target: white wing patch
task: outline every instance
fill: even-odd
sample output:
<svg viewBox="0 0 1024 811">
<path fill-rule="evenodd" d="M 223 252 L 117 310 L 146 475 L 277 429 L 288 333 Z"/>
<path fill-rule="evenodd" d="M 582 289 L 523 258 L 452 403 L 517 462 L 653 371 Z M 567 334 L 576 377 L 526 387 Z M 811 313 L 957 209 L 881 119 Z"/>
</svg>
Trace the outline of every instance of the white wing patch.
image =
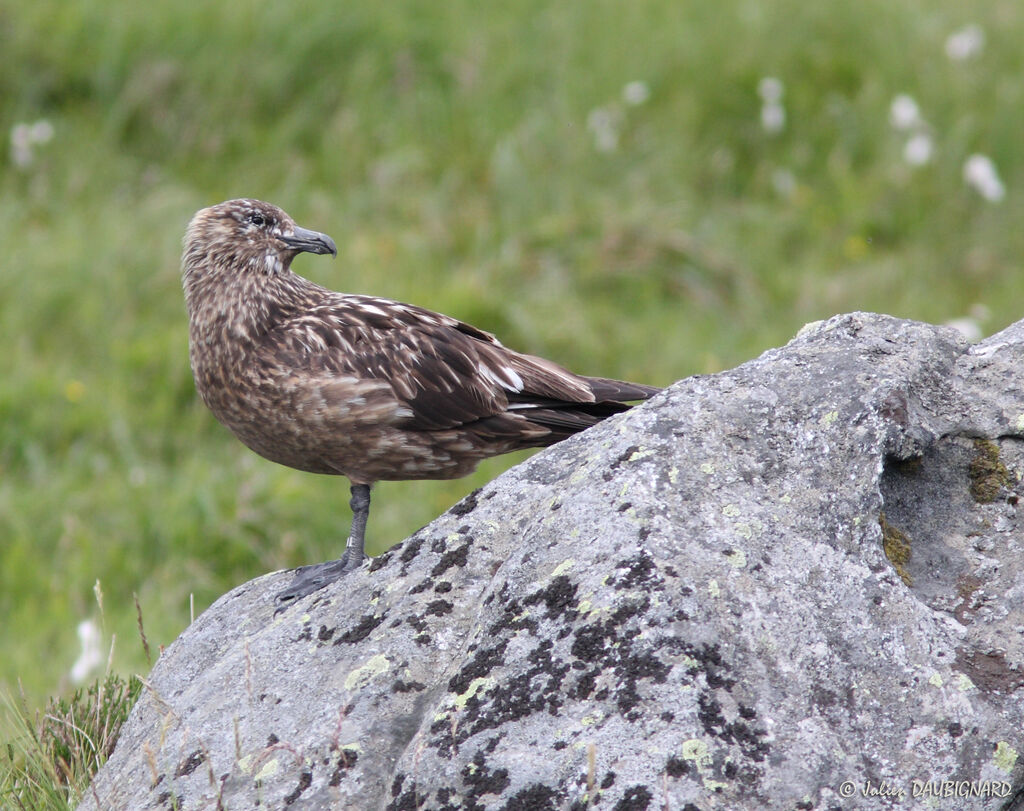
<svg viewBox="0 0 1024 811">
<path fill-rule="evenodd" d="M 389 314 L 385 310 L 378 306 L 367 302 L 360 302 L 357 307 L 364 312 L 366 312 L 380 316 L 388 316 Z"/>
<path fill-rule="evenodd" d="M 490 366 L 483 362 L 478 362 L 478 371 L 483 378 L 502 387 L 507 390 L 518 393 L 522 392 L 524 386 L 524 382 L 520 376 L 515 370 L 508 366 L 494 367 Z"/>
</svg>

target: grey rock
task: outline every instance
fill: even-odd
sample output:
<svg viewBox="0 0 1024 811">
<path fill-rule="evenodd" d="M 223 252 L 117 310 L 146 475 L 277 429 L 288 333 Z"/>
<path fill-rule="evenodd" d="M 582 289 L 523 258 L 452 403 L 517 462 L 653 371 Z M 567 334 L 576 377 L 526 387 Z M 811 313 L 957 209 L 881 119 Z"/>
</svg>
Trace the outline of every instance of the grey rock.
<svg viewBox="0 0 1024 811">
<path fill-rule="evenodd" d="M 1024 545 L 1018 501 L 1024 464 L 1024 321 L 977 345 L 966 344 L 953 330 L 858 312 L 807 327 L 793 341 L 729 372 L 683 380 L 647 404 L 538 454 L 499 478 L 357 573 L 275 617 L 272 597 L 291 577 L 280 572 L 250 582 L 218 600 L 162 654 L 108 764 L 99 772 L 80 809 L 587 809 L 746 809 L 1013 808 L 1024 774 Z"/>
</svg>

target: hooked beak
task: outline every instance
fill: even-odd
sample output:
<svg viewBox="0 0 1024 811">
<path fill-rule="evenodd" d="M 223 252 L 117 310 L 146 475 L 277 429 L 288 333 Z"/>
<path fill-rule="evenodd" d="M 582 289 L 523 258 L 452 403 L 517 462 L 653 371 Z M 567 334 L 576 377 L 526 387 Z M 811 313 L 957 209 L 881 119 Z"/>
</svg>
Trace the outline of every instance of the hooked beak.
<svg viewBox="0 0 1024 811">
<path fill-rule="evenodd" d="M 335 257 L 337 256 L 337 249 L 333 240 L 325 234 L 300 227 L 296 225 L 290 234 L 285 234 L 277 237 L 291 249 L 297 252 L 310 252 L 316 254 L 330 254 Z"/>
</svg>

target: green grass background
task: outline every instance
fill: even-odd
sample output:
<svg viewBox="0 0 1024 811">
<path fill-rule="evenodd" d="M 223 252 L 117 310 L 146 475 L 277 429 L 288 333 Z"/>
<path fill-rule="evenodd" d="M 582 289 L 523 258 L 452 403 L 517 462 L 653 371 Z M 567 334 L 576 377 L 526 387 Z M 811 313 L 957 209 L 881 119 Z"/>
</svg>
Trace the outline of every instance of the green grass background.
<svg viewBox="0 0 1024 811">
<path fill-rule="evenodd" d="M 197 400 L 188 367 L 186 322 L 179 281 L 180 238 L 194 210 L 236 195 L 266 198 L 337 241 L 339 258 L 299 257 L 295 270 L 335 289 L 389 296 L 445 311 L 496 333 L 510 346 L 556 359 L 582 372 L 666 384 L 688 375 L 726 369 L 788 340 L 805 322 L 856 308 L 939 322 L 987 307 L 986 333 L 1017 320 L 1024 305 L 1024 6 L 1017 0 L 962 0 L 562 2 L 293 2 L 140 3 L 123 0 L 0 0 L 0 443 L 0 689 L 22 683 L 32 704 L 66 688 L 80 619 L 100 617 L 92 588 L 102 582 L 105 634 L 116 634 L 115 670 L 146 672 L 131 595 L 137 592 L 151 645 L 168 645 L 188 623 L 190 594 L 198 612 L 235 585 L 266 571 L 336 557 L 349 521 L 346 481 L 290 471 L 255 457 L 218 425 Z M 517 459 L 486 463 L 476 477 L 455 482 L 379 485 L 368 536 L 373 553 L 406 536 Z M 904 138 L 888 124 L 889 104 L 902 91 L 916 98 L 937 145 L 933 162 L 913 169 L 902 160 Z M 1008 190 L 1005 201 L 989 204 L 962 181 L 963 160 L 975 151 L 992 157 Z M 41 119 L 55 128 L 29 167 L 17 168 L 6 154 L 13 125 Z M 757 85 L 767 75 L 784 81 L 787 126 L 776 136 L 762 130 Z M 947 35 L 971 21 L 983 25 L 987 47 L 971 61 L 953 62 L 943 52 Z M 619 133 L 616 150 L 598 150 L 587 118 L 603 108 Z M 650 99 L 636 106 L 623 101 L 623 87 L 645 81 Z M 780 171 L 796 181 L 790 194 L 775 189 Z"/>
</svg>

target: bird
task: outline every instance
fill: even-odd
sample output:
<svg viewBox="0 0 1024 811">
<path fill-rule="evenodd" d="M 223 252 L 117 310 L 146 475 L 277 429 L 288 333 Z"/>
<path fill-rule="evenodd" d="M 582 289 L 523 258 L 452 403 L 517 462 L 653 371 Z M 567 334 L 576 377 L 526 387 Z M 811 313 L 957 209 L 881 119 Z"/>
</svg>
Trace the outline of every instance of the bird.
<svg viewBox="0 0 1024 811">
<path fill-rule="evenodd" d="M 646 385 L 575 374 L 551 361 L 507 348 L 491 334 L 460 320 L 414 305 L 368 295 L 335 292 L 295 274 L 290 264 L 302 252 L 337 257 L 337 246 L 328 235 L 301 227 L 282 209 L 257 199 L 234 199 L 199 210 L 189 222 L 183 241 L 182 282 L 189 324 L 189 358 L 197 393 L 213 415 L 249 448 L 268 460 L 306 472 L 346 476 L 350 483 L 351 526 L 345 550 L 339 560 L 299 567 L 288 586 L 274 597 L 279 611 L 362 566 L 371 486 L 378 481 L 457 478 L 470 474 L 481 460 L 521 449 L 549 446 L 655 395 L 661 389 Z"/>
</svg>

